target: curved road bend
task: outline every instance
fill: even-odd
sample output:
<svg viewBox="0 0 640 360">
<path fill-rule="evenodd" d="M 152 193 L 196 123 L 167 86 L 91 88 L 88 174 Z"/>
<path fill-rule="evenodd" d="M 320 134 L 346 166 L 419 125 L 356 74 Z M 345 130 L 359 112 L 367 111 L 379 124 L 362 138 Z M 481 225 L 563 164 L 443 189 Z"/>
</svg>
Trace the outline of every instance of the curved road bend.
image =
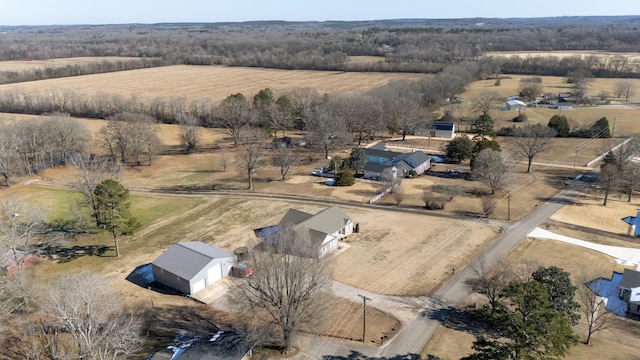
<svg viewBox="0 0 640 360">
<path fill-rule="evenodd" d="M 483 263 L 490 267 L 494 266 L 500 259 L 506 255 L 523 239 L 534 229 L 545 221 L 565 204 L 569 203 L 583 190 L 587 183 L 593 181 L 592 174 L 582 176 L 579 180 L 573 181 L 570 189 L 563 190 L 554 197 L 539 207 L 526 217 L 510 226 L 486 251 L 477 257 L 456 276 L 438 290 L 434 296 L 434 298 L 449 306 L 459 304 L 471 294 L 472 290 L 468 284 L 474 277 L 474 268 L 479 264 Z M 437 320 L 432 320 L 422 314 L 404 326 L 397 336 L 384 348 L 380 351 L 379 355 L 389 358 L 409 354 L 420 354 L 440 324 Z"/>
</svg>

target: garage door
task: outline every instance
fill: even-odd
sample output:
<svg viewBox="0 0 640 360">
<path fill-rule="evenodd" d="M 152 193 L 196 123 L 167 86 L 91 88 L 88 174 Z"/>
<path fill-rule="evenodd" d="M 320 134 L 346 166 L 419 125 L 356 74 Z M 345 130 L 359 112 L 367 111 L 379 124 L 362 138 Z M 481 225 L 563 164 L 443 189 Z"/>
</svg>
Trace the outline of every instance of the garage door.
<svg viewBox="0 0 640 360">
<path fill-rule="evenodd" d="M 212 284 L 222 278 L 222 275 L 221 264 L 219 263 L 209 269 L 207 273 L 208 284 Z"/>
<path fill-rule="evenodd" d="M 192 290 L 192 294 L 197 292 L 205 288 L 205 279 L 203 279 L 193 284 Z"/>
</svg>

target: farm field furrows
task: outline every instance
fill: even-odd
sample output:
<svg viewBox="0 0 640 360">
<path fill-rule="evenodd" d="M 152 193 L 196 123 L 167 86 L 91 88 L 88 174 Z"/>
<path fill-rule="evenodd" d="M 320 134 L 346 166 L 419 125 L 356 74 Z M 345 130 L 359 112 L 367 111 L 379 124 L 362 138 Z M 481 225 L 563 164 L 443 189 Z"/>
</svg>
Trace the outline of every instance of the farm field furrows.
<svg viewBox="0 0 640 360">
<path fill-rule="evenodd" d="M 296 88 L 314 88 L 321 93 L 356 92 L 370 89 L 396 79 L 403 78 L 411 80 L 423 79 L 426 75 L 420 74 L 386 73 L 342 72 L 297 70 L 287 70 L 218 66 L 197 66 L 180 65 L 164 67 L 144 69 L 39 81 L 16 84 L 0 85 L 0 91 L 16 89 L 31 93 L 44 93 L 54 90 L 71 90 L 78 94 L 93 95 L 98 93 L 117 94 L 127 98 L 134 96 L 138 99 L 149 101 L 159 97 L 164 99 L 183 98 L 187 100 L 208 99 L 215 101 L 221 100 L 231 94 L 242 93 L 246 96 L 252 96 L 261 89 L 268 87 L 278 94 Z"/>
</svg>

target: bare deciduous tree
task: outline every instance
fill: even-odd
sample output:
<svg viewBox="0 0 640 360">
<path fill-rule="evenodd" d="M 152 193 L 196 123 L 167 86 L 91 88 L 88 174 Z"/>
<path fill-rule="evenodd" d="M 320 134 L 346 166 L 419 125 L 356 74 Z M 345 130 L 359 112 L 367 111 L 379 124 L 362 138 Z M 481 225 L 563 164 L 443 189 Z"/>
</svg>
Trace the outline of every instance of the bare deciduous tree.
<svg viewBox="0 0 640 360">
<path fill-rule="evenodd" d="M 500 304 L 500 300 L 503 296 L 503 290 L 512 278 L 511 274 L 506 263 L 500 262 L 492 267 L 488 265 L 486 261 L 481 259 L 472 266 L 475 277 L 473 283 L 476 291 L 486 296 L 492 311 L 493 312 L 497 311 Z"/>
<path fill-rule="evenodd" d="M 313 107 L 308 113 L 307 117 L 305 118 L 307 130 L 311 132 L 311 146 L 315 149 L 323 152 L 325 158 L 329 158 L 329 151 L 344 143 L 345 125 L 343 119 L 334 117 L 328 106 L 323 104 Z"/>
<path fill-rule="evenodd" d="M 112 288 L 102 275 L 89 272 L 64 274 L 50 289 L 42 307 L 44 322 L 52 328 L 58 329 L 57 336 L 62 337 L 67 336 L 71 338 L 75 354 L 56 353 L 56 358 L 73 357 L 80 359 L 120 359 L 127 358 L 142 346 L 142 322 L 135 314 L 124 312 Z M 58 348 L 58 352 L 63 352 L 64 348 Z"/>
<path fill-rule="evenodd" d="M 475 95 L 473 99 L 471 99 L 472 106 L 474 110 L 488 116 L 490 110 L 493 109 L 501 98 L 499 93 L 496 91 L 486 90 L 482 91 Z"/>
<path fill-rule="evenodd" d="M 229 155 L 227 150 L 225 147 L 221 147 L 220 150 L 221 163 L 223 168 L 223 172 L 226 172 L 229 162 Z"/>
<path fill-rule="evenodd" d="M 54 157 L 58 159 L 61 164 L 66 165 L 71 154 L 84 151 L 85 145 L 91 136 L 88 130 L 77 120 L 66 114 L 54 113 L 47 116 L 47 120 L 43 123 L 48 139 L 48 147 L 51 149 L 50 154 L 52 161 L 51 167 L 55 165 Z"/>
<path fill-rule="evenodd" d="M 481 201 L 482 211 L 483 215 L 488 218 L 495 212 L 496 208 L 496 202 L 494 197 L 485 195 L 481 197 Z"/>
<path fill-rule="evenodd" d="M 90 207 L 93 215 L 98 211 L 94 193 L 96 186 L 106 179 L 121 180 L 123 169 L 122 164 L 107 157 L 97 156 L 85 153 L 81 154 L 73 154 L 70 161 L 77 171 L 77 179 L 73 187 L 81 193 L 85 202 L 86 206 Z"/>
<path fill-rule="evenodd" d="M 611 192 L 615 189 L 619 182 L 620 168 L 616 164 L 611 163 L 605 164 L 600 168 L 600 172 L 598 176 L 598 182 L 600 189 L 603 193 L 603 206 L 607 205 L 608 198 Z"/>
<path fill-rule="evenodd" d="M 484 149 L 477 154 L 473 161 L 473 173 L 478 179 L 486 184 L 490 188 L 491 194 L 495 194 L 495 191 L 500 189 L 511 176 L 514 168 L 514 162 L 506 157 L 502 152 L 489 149 Z"/>
<path fill-rule="evenodd" d="M 631 162 L 625 167 L 624 177 L 623 181 L 625 182 L 625 190 L 627 194 L 627 201 L 630 202 L 634 193 L 640 184 L 640 164 L 636 162 Z"/>
<path fill-rule="evenodd" d="M 401 185 L 402 180 L 397 173 L 397 169 L 393 168 L 387 168 L 382 171 L 378 181 L 382 186 L 382 190 L 390 189 L 389 192 L 393 194 L 397 188 Z"/>
<path fill-rule="evenodd" d="M 254 123 L 256 115 L 253 108 L 250 103 L 246 100 L 242 94 L 234 94 L 226 98 L 214 109 L 215 119 L 211 125 L 221 128 L 225 133 L 231 137 L 235 146 L 239 145 L 242 130 Z"/>
<path fill-rule="evenodd" d="M 534 125 L 527 125 L 515 130 L 513 136 L 507 139 L 517 152 L 526 158 L 528 162 L 527 167 L 527 173 L 530 172 L 533 159 L 540 153 L 546 150 L 552 139 L 555 135 L 556 131 L 549 127 L 538 124 Z"/>
<path fill-rule="evenodd" d="M 392 194 L 395 201 L 397 205 L 400 205 L 403 200 L 404 200 L 405 196 L 405 190 L 404 186 L 400 185 L 394 189 L 394 190 Z"/>
<path fill-rule="evenodd" d="M 280 168 L 280 175 L 282 176 L 282 180 L 285 180 L 285 176 L 289 171 L 298 161 L 297 154 L 293 148 L 284 144 L 276 144 L 274 150 L 274 155 L 273 162 L 274 160 L 274 165 Z"/>
<path fill-rule="evenodd" d="M 4 179 L 6 186 L 10 186 L 12 180 L 18 171 L 19 156 L 17 147 L 15 143 L 12 139 L 12 132 L 9 126 L 5 124 L 0 124 L 0 174 Z"/>
<path fill-rule="evenodd" d="M 319 292 L 326 283 L 325 275 L 327 268 L 326 260 L 317 258 L 292 255 L 294 250 L 309 247 L 308 239 L 298 237 L 294 231 L 281 231 L 278 238 L 270 245 L 266 245 L 267 251 L 254 251 L 250 260 L 250 264 L 254 271 L 252 276 L 235 282 L 229 290 L 233 303 L 253 317 L 261 319 L 265 324 L 273 324 L 279 329 L 282 349 L 284 353 L 291 348 L 294 337 L 300 331 L 302 326 L 310 326 L 322 317 L 319 312 L 323 311 L 318 301 Z"/>
<path fill-rule="evenodd" d="M 637 91 L 637 86 L 634 80 L 628 79 L 624 79 L 622 80 L 618 80 L 615 84 L 616 94 L 618 98 L 623 97 L 625 98 L 625 101 L 629 101 L 629 97 L 634 96 Z"/>
<path fill-rule="evenodd" d="M 177 121 L 180 129 L 179 136 L 179 140 L 182 148 L 184 152 L 190 153 L 197 149 L 199 145 L 200 139 L 200 133 L 198 125 L 198 120 L 194 117 L 189 116 L 185 115 L 177 116 Z"/>
<path fill-rule="evenodd" d="M 597 275 L 593 272 L 586 271 L 578 275 L 581 285 L 578 286 L 577 293 L 578 300 L 583 314 L 587 324 L 587 334 L 584 343 L 588 345 L 593 334 L 599 331 L 607 329 L 613 326 L 615 315 L 606 310 L 606 303 L 604 299 L 596 294 L 605 292 L 605 288 L 600 288 L 597 282 Z"/>
<path fill-rule="evenodd" d="M 31 206 L 14 194 L 10 194 L 2 198 L 2 221 L 0 224 L 0 248 L 5 249 L 10 253 L 11 259 L 15 265 L 18 274 L 22 275 L 24 262 L 32 255 L 37 252 L 36 243 L 38 236 L 42 234 L 46 220 L 46 216 L 44 210 L 40 207 Z"/>
<path fill-rule="evenodd" d="M 126 157 L 128 153 L 130 144 L 130 138 L 126 121 L 113 116 L 104 127 L 98 132 L 99 140 L 103 148 L 114 161 L 119 157 L 119 161 L 124 164 L 126 163 Z"/>
<path fill-rule="evenodd" d="M 255 170 L 264 154 L 265 148 L 265 142 L 264 144 L 265 134 L 261 129 L 252 129 L 244 132 L 246 140 L 241 146 L 238 155 L 243 168 L 246 171 L 248 179 L 248 190 L 252 191 L 254 186 L 253 180 Z"/>
</svg>

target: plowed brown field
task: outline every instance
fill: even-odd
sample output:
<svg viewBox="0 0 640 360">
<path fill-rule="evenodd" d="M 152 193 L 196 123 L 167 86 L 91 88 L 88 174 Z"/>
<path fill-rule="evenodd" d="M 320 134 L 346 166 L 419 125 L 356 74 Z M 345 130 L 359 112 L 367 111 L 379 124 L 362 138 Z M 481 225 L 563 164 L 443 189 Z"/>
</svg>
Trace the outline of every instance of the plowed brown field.
<svg viewBox="0 0 640 360">
<path fill-rule="evenodd" d="M 239 92 L 251 97 L 261 89 L 268 87 L 277 94 L 296 88 L 313 88 L 321 93 L 356 92 L 382 85 L 392 80 L 402 78 L 414 80 L 424 78 L 424 74 L 344 72 L 297 70 L 287 70 L 218 66 L 194 66 L 180 65 L 173 66 L 55 79 L 24 83 L 1 85 L 0 90 L 20 89 L 28 93 L 49 92 L 53 90 L 71 90 L 78 94 L 93 95 L 98 93 L 118 94 L 127 98 L 133 96 L 143 100 L 183 98 L 187 100 L 207 99 L 215 101 L 221 100 L 231 94 Z"/>
</svg>

